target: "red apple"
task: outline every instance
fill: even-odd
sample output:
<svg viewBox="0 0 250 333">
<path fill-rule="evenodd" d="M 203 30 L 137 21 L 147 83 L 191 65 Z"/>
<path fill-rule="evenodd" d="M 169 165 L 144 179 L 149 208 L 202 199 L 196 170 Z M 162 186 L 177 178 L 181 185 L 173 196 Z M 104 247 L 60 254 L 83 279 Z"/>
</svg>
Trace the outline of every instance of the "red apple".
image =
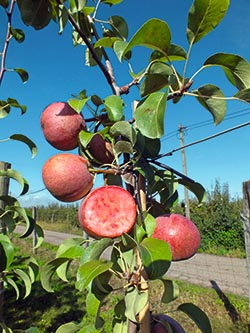
<svg viewBox="0 0 250 333">
<path fill-rule="evenodd" d="M 151 329 L 151 333 L 168 333 L 168 332 L 165 326 L 159 322 L 153 324 Z"/>
<path fill-rule="evenodd" d="M 78 135 L 81 130 L 86 128 L 85 121 L 82 115 L 77 113 L 70 105 L 64 102 L 55 102 L 46 107 L 42 113 L 40 120 L 40 122 L 44 136 L 46 139 L 54 148 L 65 151 L 75 149 L 78 145 Z"/>
<path fill-rule="evenodd" d="M 104 138 L 99 133 L 95 134 L 91 140 L 88 145 L 88 149 L 90 153 L 99 164 L 111 164 L 114 160 L 114 156 L 111 143 L 104 140 Z"/>
<path fill-rule="evenodd" d="M 185 333 L 185 332 L 182 326 L 174 319 L 164 314 L 158 314 L 153 317 L 153 322 L 151 330 L 151 333 L 168 333 L 172 332 L 179 333 Z M 166 323 L 171 327 L 171 331 L 170 332 L 167 328 L 167 325 L 164 325 L 164 323 Z"/>
<path fill-rule="evenodd" d="M 56 198 L 61 201 L 66 202 L 71 202 L 76 201 L 82 198 L 89 192 L 93 185 L 93 176 L 88 170 L 88 161 L 81 156 L 67 153 L 61 153 L 53 156 L 46 161 L 42 169 L 42 175 L 43 181 L 46 187 L 51 194 Z"/>
<path fill-rule="evenodd" d="M 154 238 L 165 240 L 169 245 L 171 249 L 172 255 L 172 260 L 174 261 L 187 259 L 194 255 L 197 251 L 200 245 L 200 234 L 196 226 L 192 221 L 181 215 L 172 213 L 174 214 L 171 214 L 160 216 L 156 218 L 156 227 L 152 236 Z"/>
<path fill-rule="evenodd" d="M 103 186 L 95 189 L 88 194 L 79 208 L 78 214 L 80 223 L 84 231 L 89 235 L 97 239 L 104 237 L 113 238 L 121 236 L 124 233 L 128 233 L 134 226 L 136 220 L 137 208 L 134 199 L 130 193 L 121 187 L 113 185 L 108 186 Z"/>
</svg>

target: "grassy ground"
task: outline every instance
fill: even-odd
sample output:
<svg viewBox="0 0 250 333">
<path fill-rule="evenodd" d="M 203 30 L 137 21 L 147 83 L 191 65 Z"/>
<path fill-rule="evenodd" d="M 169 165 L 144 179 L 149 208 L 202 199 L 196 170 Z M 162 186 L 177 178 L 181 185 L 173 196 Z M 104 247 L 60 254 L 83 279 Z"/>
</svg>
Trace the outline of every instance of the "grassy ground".
<svg viewBox="0 0 250 333">
<path fill-rule="evenodd" d="M 58 282 L 56 284 L 56 291 L 52 294 L 45 292 L 42 288 L 39 282 L 36 283 L 30 296 L 23 300 L 15 300 L 15 296 L 13 292 L 7 290 L 5 294 L 5 306 L 4 313 L 7 324 L 13 329 L 24 329 L 34 326 L 38 327 L 40 333 L 55 333 L 57 327 L 69 321 L 80 321 L 85 314 L 85 295 L 77 291 L 74 287 L 74 280 L 69 284 Z M 176 307 L 181 303 L 186 302 L 191 302 L 200 307 L 204 310 L 210 319 L 213 327 L 213 333 L 250 333 L 250 315 L 248 302 L 247 298 L 243 298 L 227 294 L 218 295 L 213 289 L 208 289 L 189 284 L 178 282 L 180 290 L 180 297 L 168 305 L 161 305 L 160 302 L 162 289 L 161 282 L 153 281 L 150 287 L 150 302 L 152 312 L 157 313 L 166 312 L 178 320 L 189 333 L 200 333 L 200 330 L 194 326 L 193 322 L 183 314 L 175 311 Z M 117 300 L 123 295 L 116 293 L 108 298 L 102 310 L 102 314 L 106 322 L 106 326 L 105 333 L 111 333 L 110 324 L 112 320 L 113 310 Z M 35 256 L 40 263 L 53 259 L 56 248 L 57 247 L 45 244 L 38 251 Z M 31 240 L 20 240 L 15 242 L 22 253 L 32 253 L 31 244 Z"/>
</svg>

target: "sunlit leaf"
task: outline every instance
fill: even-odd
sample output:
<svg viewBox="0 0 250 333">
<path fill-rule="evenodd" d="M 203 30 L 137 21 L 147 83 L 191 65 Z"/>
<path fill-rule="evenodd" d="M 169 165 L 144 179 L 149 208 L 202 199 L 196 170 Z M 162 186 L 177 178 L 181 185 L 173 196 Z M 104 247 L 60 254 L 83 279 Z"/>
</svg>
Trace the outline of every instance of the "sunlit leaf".
<svg viewBox="0 0 250 333">
<path fill-rule="evenodd" d="M 79 331 L 79 324 L 77 324 L 73 322 L 69 322 L 69 323 L 64 324 L 59 327 L 56 331 L 55 333 L 78 333 Z"/>
<path fill-rule="evenodd" d="M 193 320 L 203 333 L 212 333 L 212 329 L 211 324 L 207 316 L 200 308 L 195 305 L 191 303 L 184 303 L 180 305 L 179 305 L 177 309 L 178 310 L 183 312 L 186 314 Z"/>
<path fill-rule="evenodd" d="M 29 148 L 32 154 L 32 158 L 34 158 L 37 154 L 37 147 L 33 141 L 26 136 L 21 134 L 14 134 L 9 137 L 9 139 L 19 141 L 25 143 Z"/>
<path fill-rule="evenodd" d="M 114 240 L 109 238 L 104 238 L 102 239 L 93 241 L 85 248 L 82 256 L 80 262 L 81 264 L 86 263 L 89 261 L 96 260 L 98 260 L 106 248 L 114 243 Z"/>
<path fill-rule="evenodd" d="M 204 107 L 212 114 L 214 121 L 216 125 L 220 123 L 224 118 L 226 111 L 226 102 L 225 97 L 223 93 L 218 87 L 211 84 L 207 84 L 192 92 L 198 95 L 196 97 L 200 104 Z"/>
<path fill-rule="evenodd" d="M 82 99 L 71 98 L 68 100 L 68 104 L 77 112 L 80 113 L 82 109 L 89 99 L 89 97 Z"/>
<path fill-rule="evenodd" d="M 8 177 L 11 178 L 15 180 L 20 184 L 22 191 L 20 195 L 23 195 L 27 193 L 29 188 L 28 182 L 26 180 L 18 171 L 11 169 L 7 169 L 9 170 L 0 170 L 0 176 Z"/>
<path fill-rule="evenodd" d="M 166 273 L 170 266 L 171 262 L 171 251 L 169 245 L 165 241 L 153 238 L 145 238 L 140 245 L 140 249 L 142 257 L 142 261 L 146 271 L 149 279 L 156 279 L 162 277 Z"/>
<path fill-rule="evenodd" d="M 30 294 L 31 290 L 32 283 L 31 282 L 29 275 L 24 271 L 20 269 L 15 269 L 14 272 L 19 278 L 20 279 L 22 280 L 25 286 L 25 291 L 24 298 L 25 298 Z"/>
<path fill-rule="evenodd" d="M 119 96 L 113 95 L 106 97 L 104 101 L 105 108 L 107 112 L 109 120 L 114 121 L 114 122 L 122 120 L 124 116 L 123 109 L 123 103 L 122 99 Z"/>
<path fill-rule="evenodd" d="M 133 288 L 133 290 L 126 292 L 124 299 L 125 301 L 126 307 L 125 314 L 128 319 L 134 322 L 136 322 L 136 317 L 140 311 L 144 308 L 148 301 L 148 294 L 145 292 L 140 292 L 137 288 Z"/>
<path fill-rule="evenodd" d="M 89 49 L 87 47 L 85 54 L 85 65 L 88 66 L 96 66 L 97 64 L 96 60 L 93 56 L 93 55 Z M 102 52 L 100 47 L 96 47 L 95 49 L 95 53 L 97 57 L 97 60 L 98 58 L 100 62 L 102 58 Z"/>
<path fill-rule="evenodd" d="M 138 107 L 136 109 L 134 114 L 137 128 L 141 131 L 142 134 L 150 138 L 160 138 L 164 133 L 164 118 L 166 107 L 167 93 L 159 92 L 155 92 L 150 94 L 146 99 L 139 103 Z"/>
<path fill-rule="evenodd" d="M 250 88 L 248 88 L 246 89 L 240 90 L 240 91 L 236 93 L 233 97 L 234 97 L 245 102 L 250 103 Z"/>
<path fill-rule="evenodd" d="M 82 264 L 79 268 L 77 272 L 77 277 L 76 288 L 81 291 L 83 291 L 95 277 L 108 270 L 112 266 L 112 262 L 107 262 L 107 263 L 99 261 L 100 260 L 93 260 L 86 263 Z"/>
<path fill-rule="evenodd" d="M 51 282 L 52 278 L 56 271 L 58 267 L 68 261 L 70 259 L 61 257 L 50 261 L 41 267 L 41 283 L 44 289 L 49 292 L 53 292 L 55 290 L 53 290 Z"/>
<path fill-rule="evenodd" d="M 227 78 L 230 82 L 232 84 L 240 90 L 247 88 L 250 88 L 250 63 L 239 55 L 224 53 L 217 53 L 208 58 L 204 63 L 204 67 L 214 66 L 218 66 L 222 68 Z"/>
<path fill-rule="evenodd" d="M 228 9 L 231 0 L 194 0 L 194 1 L 189 11 L 188 17 L 187 36 L 188 42 L 193 44 L 197 42 L 205 36 L 217 26 L 221 21 L 224 17 Z"/>
<path fill-rule="evenodd" d="M 19 104 L 19 103 L 16 99 L 12 98 L 8 98 L 7 101 L 8 105 L 12 107 L 18 108 L 20 109 L 22 114 L 24 114 L 26 112 L 27 108 L 26 106 Z"/>
<path fill-rule="evenodd" d="M 71 13 L 75 13 L 79 12 L 84 8 L 86 4 L 86 0 L 72 0 L 68 3 L 70 3 L 70 11 Z"/>
<path fill-rule="evenodd" d="M 42 228 L 36 223 L 35 222 L 35 226 L 34 229 L 35 227 L 36 239 L 37 241 L 34 247 L 34 249 L 36 249 L 41 246 L 42 242 L 43 244 L 44 237 L 44 233 Z"/>
<path fill-rule="evenodd" d="M 22 43 L 25 39 L 25 35 L 23 31 L 24 30 L 18 29 L 14 29 L 12 26 L 10 29 L 11 34 L 17 42 Z"/>
<path fill-rule="evenodd" d="M 107 47 L 112 48 L 115 42 L 119 40 L 121 40 L 117 37 L 103 37 L 96 41 L 96 44 L 95 42 L 94 47 Z"/>
<path fill-rule="evenodd" d="M 167 23 L 159 19 L 153 18 L 143 24 L 132 37 L 127 44 L 121 44 L 120 42 L 116 42 L 115 45 L 116 52 L 120 61 L 121 61 L 124 56 L 134 47 L 139 46 L 145 46 L 145 47 L 160 51 L 165 55 L 167 55 L 167 51 L 170 46 L 171 40 L 171 33 Z"/>
<path fill-rule="evenodd" d="M 20 293 L 17 283 L 11 278 L 7 275 L 5 277 L 6 283 L 12 287 L 15 291 L 16 295 L 16 299 L 18 299 L 20 297 Z"/>
<path fill-rule="evenodd" d="M 122 2 L 124 0 L 101 0 L 101 2 L 107 4 L 112 5 L 116 5 Z"/>
</svg>

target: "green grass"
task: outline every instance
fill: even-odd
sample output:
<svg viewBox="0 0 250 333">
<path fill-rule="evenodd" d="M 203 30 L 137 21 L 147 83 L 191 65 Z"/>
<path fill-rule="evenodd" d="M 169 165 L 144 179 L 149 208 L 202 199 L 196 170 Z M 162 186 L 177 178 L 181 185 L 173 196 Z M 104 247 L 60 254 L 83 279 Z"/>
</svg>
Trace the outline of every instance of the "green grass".
<svg viewBox="0 0 250 333">
<path fill-rule="evenodd" d="M 58 280 L 55 284 L 55 292 L 52 294 L 43 290 L 39 282 L 34 284 L 31 294 L 25 299 L 16 300 L 13 290 L 6 290 L 5 295 L 5 304 L 4 313 L 7 324 L 13 329 L 26 329 L 32 326 L 37 326 L 39 329 L 39 333 L 55 333 L 56 329 L 64 323 L 71 321 L 80 321 L 86 315 L 85 310 L 85 294 L 78 291 L 74 288 L 74 278 L 73 275 L 70 283 L 65 283 Z M 157 281 L 150 282 L 150 307 L 153 313 L 161 313 L 166 312 L 181 323 L 188 333 L 200 333 L 200 331 L 187 316 L 182 313 L 176 311 L 177 306 L 184 302 L 191 302 L 203 309 L 210 319 L 213 327 L 213 333 L 250 333 L 250 312 L 247 298 L 244 298 L 228 294 L 218 295 L 215 290 L 209 289 L 178 281 L 180 292 L 180 296 L 168 305 L 161 304 L 162 288 L 161 282 Z M 102 309 L 101 314 L 105 321 L 105 333 L 112 333 L 111 325 L 114 308 L 117 300 L 121 298 L 122 294 L 115 292 L 108 297 Z M 57 247 L 47 244 L 43 244 L 34 255 L 41 264 L 54 258 Z M 31 246 L 31 240 L 15 240 L 15 243 L 22 253 L 33 254 Z M 117 284 L 116 279 L 113 283 Z"/>
</svg>

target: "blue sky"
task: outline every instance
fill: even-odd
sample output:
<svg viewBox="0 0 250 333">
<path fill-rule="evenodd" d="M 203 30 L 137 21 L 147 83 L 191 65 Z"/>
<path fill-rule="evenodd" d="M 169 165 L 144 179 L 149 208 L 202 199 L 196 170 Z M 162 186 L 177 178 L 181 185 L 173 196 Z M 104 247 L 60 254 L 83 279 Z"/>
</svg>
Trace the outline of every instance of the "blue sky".
<svg viewBox="0 0 250 333">
<path fill-rule="evenodd" d="M 36 31 L 23 25 L 16 12 L 13 21 L 13 26 L 24 30 L 26 38 L 23 44 L 11 42 L 8 52 L 6 64 L 8 68 L 18 67 L 26 69 L 29 73 L 29 81 L 24 85 L 15 73 L 6 73 L 0 89 L 0 99 L 15 98 L 22 104 L 27 105 L 27 113 L 21 117 L 19 110 L 13 110 L 8 117 L 1 119 L 0 126 L 1 130 L 0 141 L 16 133 L 25 134 L 35 142 L 38 148 L 38 154 L 33 160 L 26 145 L 13 141 L 1 142 L 1 160 L 12 164 L 12 168 L 18 170 L 30 183 L 30 193 L 18 199 L 26 206 L 45 204 L 56 200 L 45 190 L 41 175 L 42 166 L 49 157 L 59 152 L 45 141 L 40 126 L 40 116 L 43 109 L 49 104 L 56 101 L 65 101 L 85 88 L 88 95 L 97 94 L 103 98 L 113 93 L 99 69 L 84 66 L 84 47 L 73 48 L 71 37 L 71 26 L 67 27 L 62 35 L 58 35 L 58 26 L 52 22 L 44 30 Z M 250 137 L 250 127 L 246 126 L 240 129 L 186 149 L 187 166 L 188 176 L 201 183 L 205 188 L 210 189 L 218 178 L 221 183 L 228 183 L 231 195 L 241 196 L 242 182 L 250 179 L 249 141 Z M 162 141 L 162 153 L 179 147 L 178 125 L 186 126 L 185 143 L 187 144 L 248 121 L 250 117 L 250 105 L 237 102 L 228 102 L 226 120 L 217 126 L 213 125 L 212 116 L 191 97 L 185 97 L 177 104 L 168 103 L 165 122 L 165 134 Z M 250 61 L 250 0 L 232 0 L 227 15 L 217 28 L 194 46 L 188 68 L 188 76 L 192 75 L 210 55 L 219 52 L 225 52 L 238 54 Z M 165 0 L 152 1 L 148 0 L 141 1 L 125 0 L 120 5 L 112 7 L 102 5 L 96 18 L 105 20 L 112 15 L 122 15 L 129 25 L 129 37 L 149 18 L 155 17 L 166 20 L 172 32 L 172 42 L 187 49 L 188 45 L 186 35 L 187 14 L 192 2 L 188 0 L 169 1 Z M 234 94 L 235 90 L 226 80 L 220 69 L 216 68 L 202 72 L 194 82 L 193 89 L 209 82 L 219 86 L 227 97 Z M 117 83 L 121 86 L 131 81 L 126 64 L 121 64 L 110 54 Z M 135 73 L 146 66 L 149 52 L 136 47 L 132 63 Z M 161 161 L 182 172 L 181 151 Z M 127 113 L 131 112 L 131 102 L 139 96 L 137 87 L 133 87 L 130 94 L 124 97 Z M 12 195 L 18 195 L 20 186 L 11 180 L 10 190 Z M 5 33 L 5 29 L 1 28 L 0 35 L 0 49 L 2 50 Z M 0 23 L 4 22 L 3 10 L 0 8 Z M 183 189 L 179 188 L 182 196 Z"/>
</svg>

